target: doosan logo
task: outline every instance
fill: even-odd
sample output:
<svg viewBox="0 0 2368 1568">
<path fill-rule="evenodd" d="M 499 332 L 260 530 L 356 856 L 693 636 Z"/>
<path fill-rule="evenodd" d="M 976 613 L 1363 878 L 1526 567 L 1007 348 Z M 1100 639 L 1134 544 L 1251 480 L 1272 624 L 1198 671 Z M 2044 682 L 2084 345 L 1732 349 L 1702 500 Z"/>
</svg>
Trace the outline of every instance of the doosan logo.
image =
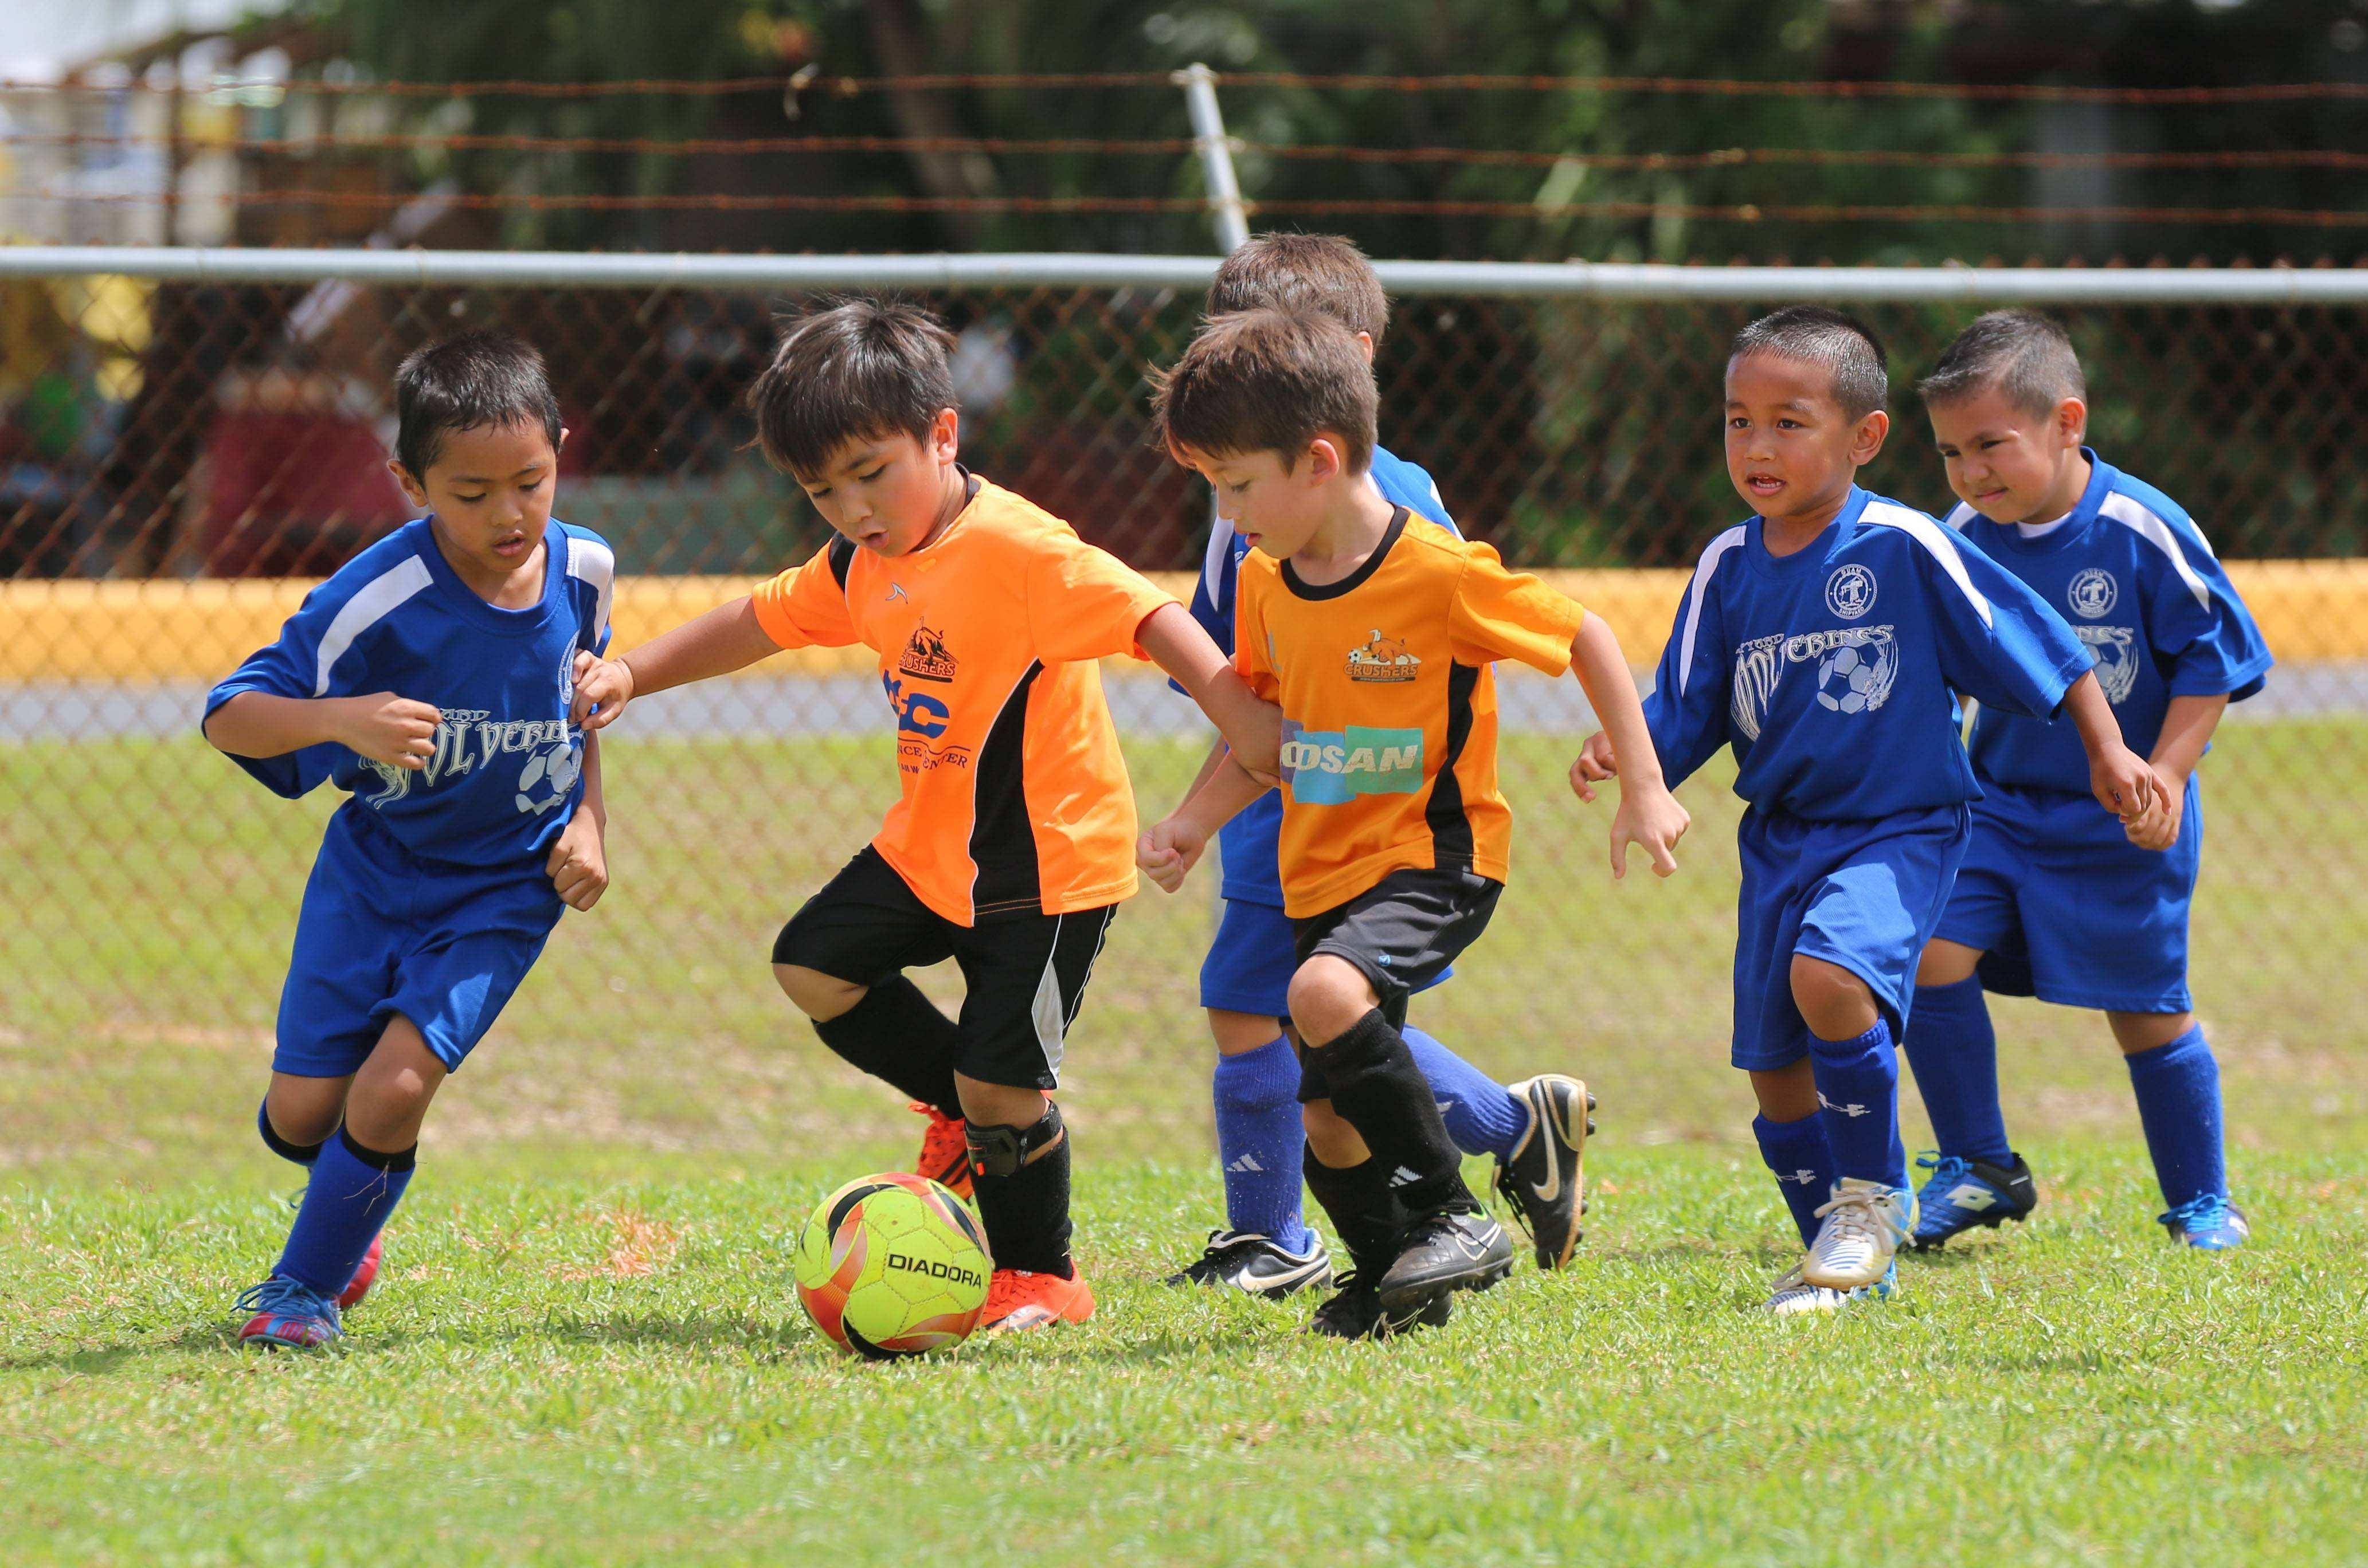
<svg viewBox="0 0 2368 1568">
<path fill-rule="evenodd" d="M 1350 726 L 1337 732 L 1306 731 L 1286 719 L 1281 759 L 1294 801 L 1309 804 L 1338 804 L 1360 795 L 1418 792 L 1424 779 L 1424 733 L 1421 729 Z"/>
<path fill-rule="evenodd" d="M 985 1282 L 977 1270 L 940 1261 L 922 1258 L 892 1251 L 887 1257 L 886 1267 L 889 1270 L 913 1273 L 933 1278 L 966 1285 L 974 1286 Z"/>
</svg>

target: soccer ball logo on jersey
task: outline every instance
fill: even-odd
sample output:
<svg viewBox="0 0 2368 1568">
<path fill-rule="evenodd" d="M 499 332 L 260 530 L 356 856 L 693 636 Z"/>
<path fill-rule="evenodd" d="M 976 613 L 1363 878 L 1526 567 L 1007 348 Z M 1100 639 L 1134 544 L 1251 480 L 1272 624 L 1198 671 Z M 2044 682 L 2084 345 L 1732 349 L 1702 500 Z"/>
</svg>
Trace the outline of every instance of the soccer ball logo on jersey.
<svg viewBox="0 0 2368 1568">
<path fill-rule="evenodd" d="M 1349 679 L 1360 683 L 1394 684 L 1412 682 L 1417 678 L 1422 662 L 1400 641 L 1385 637 L 1379 629 L 1373 629 L 1369 642 L 1351 649 L 1347 655 L 1347 673 Z"/>
<path fill-rule="evenodd" d="M 566 801 L 581 773 L 581 740 L 564 717 L 546 720 L 495 720 L 488 710 L 446 709 L 433 734 L 433 749 L 423 768 L 410 771 L 364 758 L 365 764 L 383 782 L 381 790 L 365 798 L 365 804 L 381 808 L 407 797 L 415 786 L 429 790 L 447 780 L 466 776 L 505 756 L 525 756 L 513 796 L 518 812 L 539 816 Z"/>
<path fill-rule="evenodd" d="M 1785 671 L 1795 664 L 1814 665 L 1816 703 L 1827 710 L 1853 714 L 1873 711 L 1884 705 L 1896 681 L 1900 662 L 1893 626 L 1849 627 L 1796 635 L 1779 634 L 1750 640 L 1738 647 L 1733 670 L 1730 711 L 1735 727 L 1748 740 L 1758 740 Z"/>
<path fill-rule="evenodd" d="M 1876 599 L 1877 585 L 1874 574 L 1865 566 L 1854 562 L 1842 565 L 1828 579 L 1825 591 L 1827 607 L 1838 619 L 1847 621 L 1860 620 L 1870 611 Z"/>
<path fill-rule="evenodd" d="M 2135 628 L 2080 625 L 2072 628 L 2078 638 L 2089 650 L 2095 661 L 2095 674 L 2111 704 L 2119 705 L 2126 700 L 2134 689 L 2139 667 Z"/>
<path fill-rule="evenodd" d="M 2110 613 L 2117 601 L 2118 593 L 2116 582 L 2111 573 L 2101 568 L 2089 567 L 2077 574 L 2069 584 L 2066 594 L 2067 604 L 2075 614 L 2086 619 L 2098 619 Z"/>
<path fill-rule="evenodd" d="M 1308 731 L 1286 717 L 1281 756 L 1284 780 L 1294 802 L 1304 804 L 1340 804 L 1365 794 L 1416 794 L 1424 781 L 1424 732 L 1417 728 L 1386 728 L 1351 725 L 1339 732 Z"/>
</svg>

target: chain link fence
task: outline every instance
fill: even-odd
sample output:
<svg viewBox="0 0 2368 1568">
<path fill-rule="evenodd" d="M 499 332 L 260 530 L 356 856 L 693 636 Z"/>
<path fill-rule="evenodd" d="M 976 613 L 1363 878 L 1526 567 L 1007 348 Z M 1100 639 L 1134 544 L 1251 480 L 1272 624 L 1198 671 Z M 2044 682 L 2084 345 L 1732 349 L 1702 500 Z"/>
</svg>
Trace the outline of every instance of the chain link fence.
<svg viewBox="0 0 2368 1568">
<path fill-rule="evenodd" d="M 308 585 L 406 515 L 387 475 L 390 372 L 408 349 L 464 326 L 507 325 L 548 356 L 569 428 L 557 513 L 617 547 L 617 646 L 627 648 L 812 551 L 825 526 L 754 453 L 739 401 L 792 296 L 762 282 L 660 287 L 381 284 L 282 256 L 265 282 L 78 272 L 0 279 L 0 1015 L 20 1040 L 199 1034 L 262 1047 L 325 798 L 290 808 L 254 789 L 197 735 L 201 694 L 291 611 Z M 2260 615 L 2282 664 L 2264 696 L 2236 711 L 2206 771 L 2212 824 L 2195 960 L 2204 1006 L 2313 1043 L 2356 1031 L 2368 798 L 2368 479 L 2355 439 L 2368 382 L 2368 290 L 2315 303 L 2153 302 L 2131 294 L 2059 307 L 2089 366 L 2097 447 L 2191 506 Z M 1688 287 L 1681 275 L 1657 298 L 1406 289 L 1378 357 L 1385 444 L 1429 469 L 1457 517 L 1520 566 L 1558 571 L 1649 668 L 1694 552 L 1743 509 L 1725 481 L 1718 427 L 1724 344 L 1745 319 L 1793 294 Z M 772 930 L 869 834 L 895 788 L 878 688 L 863 659 L 811 653 L 639 705 L 609 747 L 615 889 L 593 916 L 571 916 L 500 1032 L 555 1046 L 628 1037 L 696 1043 L 778 1039 L 791 1022 L 764 968 Z M 1562 775 L 1588 720 L 1575 685 L 1506 674 L 1506 784 L 1517 812 L 1516 872 L 1498 925 L 1430 1015 L 1507 1071 L 1583 1036 L 1610 1039 L 1721 1072 L 1736 869 L 1725 767 L 1687 788 L 1698 825 L 1677 882 L 1609 889 L 1599 815 L 1570 801 Z M 1184 592 L 1208 522 L 1205 490 L 1145 442 L 1146 368 L 1173 358 L 1197 320 L 1190 261 L 1167 281 L 996 284 L 920 292 L 956 329 L 966 460 Z M 1125 1078 L 1132 1054 L 1203 1053 L 1193 977 L 1212 924 L 1212 876 L 1174 900 L 1147 890 L 1121 918 L 1083 1027 L 1128 1047 L 1073 1055 L 1086 1079 Z M 1858 305 L 1890 348 L 1896 426 L 1868 484 L 1937 513 L 1949 496 L 1907 385 L 1980 304 L 1893 296 Z M 1140 665 L 1106 672 L 1146 817 L 1176 799 L 1206 745 L 1199 716 Z M 1838 273 L 1817 292 L 1847 299 L 1853 275 Z"/>
</svg>

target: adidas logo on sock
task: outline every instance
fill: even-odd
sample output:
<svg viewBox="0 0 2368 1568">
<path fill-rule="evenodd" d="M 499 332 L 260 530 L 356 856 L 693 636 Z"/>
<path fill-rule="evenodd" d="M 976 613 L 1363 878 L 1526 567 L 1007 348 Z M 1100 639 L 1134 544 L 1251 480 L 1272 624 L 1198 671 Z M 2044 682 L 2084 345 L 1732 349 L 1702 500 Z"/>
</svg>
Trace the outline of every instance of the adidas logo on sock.
<svg viewBox="0 0 2368 1568">
<path fill-rule="evenodd" d="M 1245 1153 L 1224 1167 L 1228 1173 L 1255 1174 L 1266 1172 L 1268 1168 L 1255 1159 L 1253 1154 Z"/>
<path fill-rule="evenodd" d="M 1776 1178 L 1781 1182 L 1790 1182 L 1806 1186 L 1814 1184 L 1817 1176 L 1814 1170 L 1804 1168 L 1789 1173 L 1776 1172 Z"/>
<path fill-rule="evenodd" d="M 1457 1102 L 1451 1100 L 1437 1100 L 1436 1105 L 1437 1108 L 1443 1117 L 1453 1109 Z"/>
<path fill-rule="evenodd" d="M 1407 1167 L 1401 1165 L 1391 1175 L 1390 1187 L 1396 1187 L 1418 1182 L 1421 1178 L 1417 1173 Z"/>
<path fill-rule="evenodd" d="M 1820 1105 L 1824 1109 L 1839 1112 L 1854 1119 L 1872 1113 L 1870 1107 L 1859 1104 L 1843 1105 L 1831 1101 L 1820 1092 L 1818 1096 Z"/>
</svg>

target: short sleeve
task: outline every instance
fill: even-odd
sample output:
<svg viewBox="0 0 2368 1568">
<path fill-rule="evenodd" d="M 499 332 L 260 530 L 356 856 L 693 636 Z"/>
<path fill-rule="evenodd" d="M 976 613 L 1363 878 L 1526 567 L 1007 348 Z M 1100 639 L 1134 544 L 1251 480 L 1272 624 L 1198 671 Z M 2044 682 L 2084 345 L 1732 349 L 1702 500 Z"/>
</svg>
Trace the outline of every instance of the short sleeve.
<svg viewBox="0 0 2368 1568">
<path fill-rule="evenodd" d="M 377 618 L 370 597 L 386 584 L 386 597 L 408 585 L 415 574 L 421 588 L 427 581 L 426 568 L 414 559 L 370 584 L 362 595 L 354 594 L 352 585 L 336 576 L 314 588 L 283 626 L 277 641 L 255 652 L 209 693 L 203 714 L 206 720 L 232 698 L 249 691 L 303 700 L 347 697 L 361 692 L 368 671 L 366 636 Z M 278 795 L 298 799 L 330 778 L 343 747 L 326 743 L 270 757 L 233 756 L 232 760 Z"/>
<path fill-rule="evenodd" d="M 1668 784 L 1674 789 L 1703 766 L 1728 739 L 1732 684 L 1731 655 L 1716 585 L 1719 565 L 1726 554 L 1745 542 L 1745 530 L 1738 526 L 1717 537 L 1703 551 L 1675 613 L 1671 633 L 1658 665 L 1653 687 L 1643 701 L 1645 722 Z"/>
<path fill-rule="evenodd" d="M 860 641 L 847 601 L 846 577 L 852 565 L 855 544 L 838 538 L 802 565 L 783 572 L 758 586 L 751 596 L 756 617 L 768 636 L 784 650 L 813 646 L 847 647 Z"/>
<path fill-rule="evenodd" d="M 2165 673 L 2169 696 L 2227 696 L 2236 702 L 2259 693 L 2273 660 L 2257 624 L 2219 562 L 2199 537 L 2182 537 L 2185 530 L 2169 529 L 2146 587 L 2146 636 Z"/>
<path fill-rule="evenodd" d="M 1162 607 L 1178 602 L 1106 551 L 1089 545 L 1064 529 L 1036 537 L 1029 544 L 1033 557 L 1027 570 L 1027 609 L 1032 645 L 1046 663 L 1079 662 L 1120 654 L 1145 658 L 1136 635 L 1144 621 Z"/>
<path fill-rule="evenodd" d="M 1918 546 L 1910 553 L 1920 568 L 1939 645 L 1943 676 L 1951 687 L 1988 707 L 2039 719 L 2053 719 L 2070 686 L 2091 668 L 2095 660 L 2066 622 L 2029 586 L 1965 538 L 1927 519 L 1925 529 L 1913 531 Z"/>
<path fill-rule="evenodd" d="M 1508 570 L 1493 547 L 1475 543 L 1465 546 L 1465 559 L 1450 609 L 1450 635 L 1462 647 L 1477 654 L 1469 664 L 1513 658 L 1556 677 L 1569 669 L 1572 645 L 1586 614 L 1584 608 L 1532 574 Z"/>
<path fill-rule="evenodd" d="M 1271 662 L 1269 640 L 1263 619 L 1265 595 L 1259 578 L 1245 572 L 1237 581 L 1235 591 L 1235 622 L 1234 630 L 1234 663 L 1235 670 L 1255 695 L 1265 700 L 1280 700 L 1280 682 Z"/>
</svg>

